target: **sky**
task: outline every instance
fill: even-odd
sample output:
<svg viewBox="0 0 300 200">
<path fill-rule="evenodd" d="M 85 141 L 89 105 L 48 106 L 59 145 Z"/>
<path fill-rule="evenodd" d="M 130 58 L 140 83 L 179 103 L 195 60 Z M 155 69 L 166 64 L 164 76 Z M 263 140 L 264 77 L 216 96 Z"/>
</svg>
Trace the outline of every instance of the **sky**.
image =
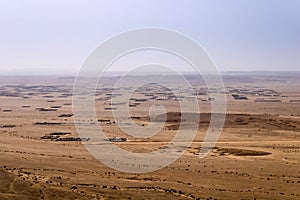
<svg viewBox="0 0 300 200">
<path fill-rule="evenodd" d="M 98 45 L 117 34 L 134 29 L 146 27 L 155 27 L 171 29 L 182 33 L 192 38 L 204 47 L 219 69 L 221 71 L 284 70 L 300 70 L 300 0 L 196 0 L 153 0 L 149 1 L 143 0 L 50 0 L 0 0 L 0 74 L 72 74 L 77 73 L 85 60 Z"/>
</svg>

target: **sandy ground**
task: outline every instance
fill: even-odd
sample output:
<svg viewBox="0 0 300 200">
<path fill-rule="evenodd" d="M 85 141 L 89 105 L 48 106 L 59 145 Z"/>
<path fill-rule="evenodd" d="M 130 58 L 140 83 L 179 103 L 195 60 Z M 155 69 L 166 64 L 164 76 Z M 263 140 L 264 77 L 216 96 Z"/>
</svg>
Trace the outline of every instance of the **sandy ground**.
<svg viewBox="0 0 300 200">
<path fill-rule="evenodd" d="M 198 154 L 210 121 L 210 108 L 211 104 L 208 94 L 202 94 L 197 97 L 201 109 L 199 129 L 193 143 L 179 160 L 164 168 L 150 173 L 125 173 L 109 168 L 97 160 L 88 152 L 80 141 L 66 141 L 44 140 L 40 137 L 59 132 L 67 133 L 60 138 L 79 137 L 75 128 L 72 107 L 72 95 L 73 79 L 65 77 L 1 77 L 0 88 L 0 199 L 190 199 L 300 199 L 300 104 L 299 77 L 272 76 L 266 77 L 256 76 L 250 77 L 224 76 L 228 109 L 224 128 L 216 146 L 205 158 L 199 159 Z M 98 122 L 109 137 L 127 137 L 127 142 L 116 143 L 119 147 L 132 152 L 150 152 L 158 149 L 171 140 L 179 128 L 180 120 L 178 101 L 173 99 L 164 100 L 166 91 L 161 87 L 150 85 L 135 92 L 131 103 L 136 105 L 131 107 L 130 112 L 136 123 L 142 127 L 151 123 L 148 115 L 150 106 L 158 103 L 166 108 L 167 120 L 161 132 L 150 139 L 135 138 L 124 134 L 117 126 L 108 107 L 113 107 L 107 97 L 114 82 L 112 78 L 104 81 L 98 92 L 96 103 L 98 119 L 111 120 L 111 123 Z M 232 93 L 246 96 L 248 100 L 234 100 Z M 203 92 L 201 83 L 192 81 L 194 88 Z M 280 101 L 255 102 L 257 98 Z M 159 122 L 161 116 L 155 116 L 154 121 Z M 263 95 L 254 93 L 258 91 L 263 89 Z M 142 98 L 148 99 L 141 102 L 135 101 Z"/>
</svg>

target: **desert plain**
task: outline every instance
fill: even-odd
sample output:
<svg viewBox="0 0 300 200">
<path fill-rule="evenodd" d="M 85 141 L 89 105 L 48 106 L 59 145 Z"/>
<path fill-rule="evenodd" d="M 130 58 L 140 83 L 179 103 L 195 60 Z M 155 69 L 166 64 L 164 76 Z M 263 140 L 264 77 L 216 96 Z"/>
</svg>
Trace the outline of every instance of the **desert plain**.
<svg viewBox="0 0 300 200">
<path fill-rule="evenodd" d="M 137 153 L 154 151 L 170 141 L 179 128 L 181 114 L 179 107 L 180 98 L 188 98 L 199 103 L 200 110 L 199 114 L 200 120 L 198 130 L 193 142 L 179 159 L 164 168 L 148 173 L 127 173 L 110 168 L 96 159 L 87 151 L 76 130 L 72 102 L 74 77 L 44 76 L 2 76 L 0 80 L 0 200 L 29 199 L 300 199 L 300 72 L 275 73 L 228 73 L 223 75 L 224 88 L 207 89 L 203 82 L 192 76 L 187 76 L 195 93 L 182 93 L 182 97 L 176 97 L 171 91 L 154 83 L 141 87 L 132 94 L 130 101 L 130 116 L 141 129 L 160 120 L 160 116 L 149 117 L 149 108 L 154 104 L 164 105 L 166 112 L 166 119 L 163 129 L 156 135 L 150 138 L 137 138 L 124 134 L 115 121 L 111 112 L 118 107 L 110 102 L 115 97 L 112 93 L 117 77 L 106 77 L 95 93 L 95 104 L 98 120 L 90 123 L 99 124 L 108 137 L 126 138 L 126 141 L 111 142 L 127 151 Z M 226 96 L 227 109 L 222 133 L 215 147 L 203 158 L 199 158 L 199 152 L 210 121 L 212 99 L 209 94 L 221 92 Z M 165 80 L 175 81 L 170 77 L 161 77 Z M 132 77 L 136 82 L 140 79 Z"/>
</svg>

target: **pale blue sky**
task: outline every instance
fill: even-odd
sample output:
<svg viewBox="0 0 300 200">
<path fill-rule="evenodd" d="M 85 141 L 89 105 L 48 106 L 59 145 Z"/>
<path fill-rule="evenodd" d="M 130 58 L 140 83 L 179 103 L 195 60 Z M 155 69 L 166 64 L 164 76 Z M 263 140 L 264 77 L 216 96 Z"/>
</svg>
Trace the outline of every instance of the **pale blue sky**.
<svg viewBox="0 0 300 200">
<path fill-rule="evenodd" d="M 198 0 L 115 0 L 98 1 L 60 0 L 0 0 L 0 74 L 19 73 L 75 73 L 92 50 L 106 39 L 121 32 L 142 27 L 159 27 L 177 30 L 195 39 L 206 49 L 221 71 L 238 70 L 299 70 L 300 62 L 300 0 L 208 0 L 204 1 Z"/>
</svg>

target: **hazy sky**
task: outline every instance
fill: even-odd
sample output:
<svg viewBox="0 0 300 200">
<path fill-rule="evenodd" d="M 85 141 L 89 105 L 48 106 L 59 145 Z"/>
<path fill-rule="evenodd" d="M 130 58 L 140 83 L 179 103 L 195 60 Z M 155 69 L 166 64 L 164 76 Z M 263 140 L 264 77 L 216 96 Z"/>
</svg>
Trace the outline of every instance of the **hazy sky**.
<svg viewBox="0 0 300 200">
<path fill-rule="evenodd" d="M 121 32 L 142 27 L 159 27 L 177 30 L 191 37 L 200 43 L 206 49 L 221 71 L 236 70 L 300 70 L 300 1 L 294 0 L 204 0 L 108 0 L 104 1 L 98 0 L 47 0 L 0 0 L 0 74 L 19 73 L 72 73 L 76 72 L 89 54 L 94 48 L 106 39 Z"/>
</svg>

